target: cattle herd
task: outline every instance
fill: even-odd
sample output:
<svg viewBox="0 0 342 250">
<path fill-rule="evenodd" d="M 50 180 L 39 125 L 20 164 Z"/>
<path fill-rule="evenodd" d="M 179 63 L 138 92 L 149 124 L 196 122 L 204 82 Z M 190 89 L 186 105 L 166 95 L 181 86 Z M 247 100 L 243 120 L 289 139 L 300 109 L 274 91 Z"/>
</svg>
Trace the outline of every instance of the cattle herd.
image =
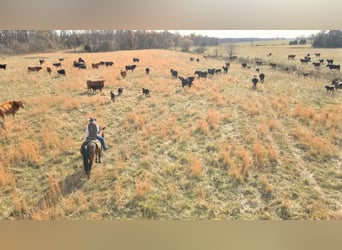
<svg viewBox="0 0 342 250">
<path fill-rule="evenodd" d="M 170 70 L 170 78 L 179 80 L 182 88 L 186 87 L 191 88 L 196 78 L 198 79 L 211 77 L 217 74 L 228 74 L 230 66 L 230 62 L 226 62 L 221 68 L 208 68 L 204 70 L 195 70 L 193 74 L 186 76 L 180 76 L 178 71 L 172 68 Z M 255 58 L 255 64 L 259 67 L 255 70 L 260 74 L 254 75 L 251 80 L 253 89 L 257 89 L 257 82 L 264 83 L 265 79 L 265 74 L 260 72 L 260 67 L 263 65 L 270 66 L 272 70 L 277 68 L 277 64 L 273 62 L 266 64 L 259 58 Z M 20 107 L 24 107 L 23 101 L 17 100 L 4 103 L 0 107 L 0 116 L 4 119 L 5 115 L 13 114 L 13 117 Z M 325 60 L 320 58 L 321 54 L 319 53 L 314 53 L 317 60 L 312 62 L 314 68 L 319 69 L 326 62 L 326 67 L 333 71 L 340 71 L 340 64 L 334 64 L 334 59 L 327 59 Z M 86 81 L 87 90 L 88 94 L 94 94 L 98 90 L 101 92 L 105 85 L 105 80 L 94 80 L 90 79 Z M 335 90 L 342 89 L 342 78 L 334 78 L 329 85 L 325 85 L 325 88 L 328 93 L 334 93 Z M 125 70 L 121 69 L 120 72 L 121 77 L 124 78 L 127 76 L 127 71 L 133 72 L 137 67 L 137 63 L 139 63 L 140 59 L 134 56 L 133 61 L 134 64 L 126 65 Z M 59 58 L 59 61 L 51 64 L 56 70 L 57 75 L 66 76 L 66 70 L 62 68 L 63 64 L 64 58 Z M 87 69 L 87 64 L 81 57 L 73 61 L 73 67 L 83 70 Z M 95 63 L 91 63 L 92 69 L 97 69 L 102 66 L 109 67 L 114 65 L 114 61 L 102 61 Z M 45 62 L 45 59 L 39 59 L 39 66 L 31 66 L 27 67 L 28 73 L 41 71 Z M 121 87 L 117 89 L 117 94 L 110 90 L 110 98 L 114 103 L 116 96 L 123 95 L 123 88 Z M 301 64 L 309 64 L 312 60 L 312 59 L 309 53 L 304 57 L 299 59 Z M 142 96 L 150 97 L 151 93 L 149 89 L 145 88 L 142 88 Z M 243 69 L 249 69 L 252 67 L 248 63 L 243 61 L 241 65 Z M 46 70 L 50 76 L 53 72 L 52 67 L 47 66 Z M 286 57 L 290 60 L 295 60 L 296 56 L 297 55 L 291 54 Z M 5 70 L 9 67 L 7 64 L 0 64 L 0 69 Z M 150 68 L 146 66 L 145 71 L 146 75 L 150 75 Z M 199 62 L 199 58 L 190 57 L 190 61 L 195 61 Z M 268 53 L 266 57 L 271 57 L 273 53 Z M 303 73 L 304 77 L 308 76 L 308 73 Z M 205 55 L 204 58 L 208 58 Z"/>
</svg>

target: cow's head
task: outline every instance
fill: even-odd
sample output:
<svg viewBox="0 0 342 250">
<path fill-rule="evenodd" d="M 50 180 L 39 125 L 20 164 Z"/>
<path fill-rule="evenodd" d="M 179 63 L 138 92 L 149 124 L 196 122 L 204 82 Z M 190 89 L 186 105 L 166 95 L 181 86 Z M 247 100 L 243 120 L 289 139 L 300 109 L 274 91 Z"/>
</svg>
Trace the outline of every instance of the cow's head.
<svg viewBox="0 0 342 250">
<path fill-rule="evenodd" d="M 24 104 L 23 101 L 17 100 L 15 101 L 13 101 L 13 103 L 17 108 L 22 107 L 20 108 L 24 108 Z"/>
</svg>

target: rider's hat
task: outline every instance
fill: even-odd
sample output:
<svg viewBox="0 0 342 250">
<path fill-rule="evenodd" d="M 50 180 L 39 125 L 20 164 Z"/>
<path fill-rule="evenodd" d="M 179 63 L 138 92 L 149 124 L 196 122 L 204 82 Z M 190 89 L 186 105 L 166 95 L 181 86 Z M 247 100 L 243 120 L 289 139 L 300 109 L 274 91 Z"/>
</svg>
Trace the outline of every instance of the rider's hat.
<svg viewBox="0 0 342 250">
<path fill-rule="evenodd" d="M 90 117 L 88 121 L 91 122 L 93 122 L 97 119 L 95 119 L 91 117 Z"/>
</svg>

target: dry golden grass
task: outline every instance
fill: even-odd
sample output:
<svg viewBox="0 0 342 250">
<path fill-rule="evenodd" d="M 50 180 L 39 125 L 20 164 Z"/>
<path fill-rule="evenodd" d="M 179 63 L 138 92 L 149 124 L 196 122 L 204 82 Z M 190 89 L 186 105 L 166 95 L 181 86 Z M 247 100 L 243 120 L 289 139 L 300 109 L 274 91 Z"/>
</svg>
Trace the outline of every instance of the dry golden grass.
<svg viewBox="0 0 342 250">
<path fill-rule="evenodd" d="M 239 59 L 232 61 L 228 75 L 222 74 L 204 79 L 195 79 L 192 88 L 182 88 L 179 79 L 171 79 L 170 68 L 177 70 L 181 76 L 192 76 L 195 70 L 206 70 L 213 67 L 222 68 L 226 58 L 201 58 L 200 62 L 190 62 L 189 58 L 193 54 L 164 50 L 121 51 L 106 53 L 83 54 L 55 53 L 17 57 L 8 57 L 8 65 L 16 65 L 1 73 L 0 98 L 3 102 L 16 99 L 24 99 L 26 109 L 20 109 L 14 118 L 10 116 L 0 123 L 0 219 L 58 220 L 63 219 L 196 219 L 334 219 L 341 218 L 339 210 L 342 198 L 340 190 L 341 167 L 342 121 L 341 93 L 327 94 L 324 88 L 337 74 L 324 68 L 318 73 L 311 69 L 311 65 L 303 66 L 297 61 L 290 61 L 286 58 L 293 48 L 283 45 L 252 46 L 240 45 L 235 49 Z M 102 154 L 102 164 L 94 164 L 90 180 L 84 174 L 79 148 L 84 139 L 85 127 L 90 116 L 95 116 L 101 126 L 106 126 L 105 137 L 110 150 Z M 67 73 L 66 77 L 57 76 L 55 68 L 51 76 L 45 71 L 29 74 L 26 67 L 37 64 L 40 56 L 46 58 L 46 66 L 50 66 L 60 57 L 64 57 L 63 67 Z M 106 68 L 80 70 L 73 68 L 72 62 L 79 57 L 85 58 L 88 66 L 93 62 L 114 60 L 114 66 Z M 266 75 L 265 84 L 258 84 L 256 90 L 251 89 L 251 79 L 255 73 L 254 57 L 262 57 L 266 64 L 259 67 Z M 88 93 L 86 87 L 87 79 L 105 79 L 105 86 L 102 92 Z M 123 80 L 119 71 L 132 62 L 132 57 L 139 57 L 141 61 L 134 72 L 128 72 Z M 322 55 L 342 61 L 336 50 L 321 50 Z M 268 60 L 290 67 L 291 71 L 269 68 Z M 110 100 L 109 91 L 117 92 L 118 87 L 124 87 L 123 95 L 117 97 L 115 103 Z M 305 46 L 296 48 L 299 57 L 315 50 Z M 251 65 L 251 69 L 242 69 L 240 62 L 246 59 Z M 142 87 L 151 89 L 151 97 L 142 96 Z M 313 74 L 305 79 L 301 73 L 307 70 Z M 145 74 L 145 66 L 151 69 L 150 76 Z M 272 59 L 265 56 L 272 51 Z"/>
</svg>

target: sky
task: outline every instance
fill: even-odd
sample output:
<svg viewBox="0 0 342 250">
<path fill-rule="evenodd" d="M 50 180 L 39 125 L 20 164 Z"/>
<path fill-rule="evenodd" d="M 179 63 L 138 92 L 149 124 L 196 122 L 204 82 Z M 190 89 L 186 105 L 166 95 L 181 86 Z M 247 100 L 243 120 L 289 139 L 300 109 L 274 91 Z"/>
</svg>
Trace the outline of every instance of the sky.
<svg viewBox="0 0 342 250">
<path fill-rule="evenodd" d="M 197 35 L 201 35 L 205 36 L 221 38 L 251 38 L 249 37 L 258 38 L 290 38 L 305 37 L 313 35 L 311 34 L 316 34 L 321 30 L 168 30 L 171 32 L 177 32 L 182 35 L 188 35 L 194 33 Z"/>
</svg>

